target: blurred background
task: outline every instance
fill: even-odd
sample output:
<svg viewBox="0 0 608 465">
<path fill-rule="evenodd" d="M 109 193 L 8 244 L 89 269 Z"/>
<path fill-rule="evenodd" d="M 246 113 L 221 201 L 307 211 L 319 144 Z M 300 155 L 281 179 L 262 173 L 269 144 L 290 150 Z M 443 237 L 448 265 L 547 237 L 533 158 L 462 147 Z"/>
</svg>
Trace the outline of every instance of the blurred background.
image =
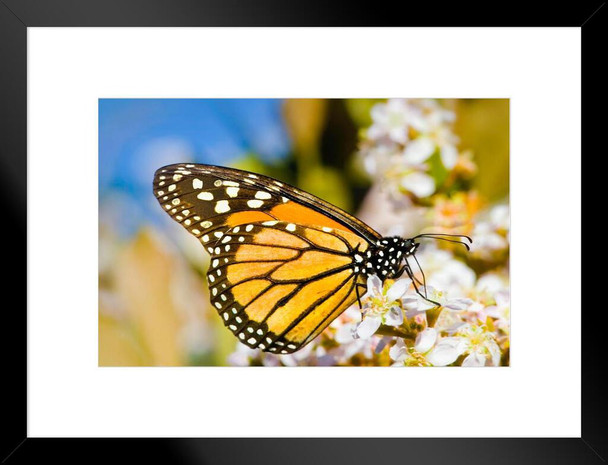
<svg viewBox="0 0 608 465">
<path fill-rule="evenodd" d="M 243 350 L 210 305 L 205 276 L 209 258 L 200 243 L 162 211 L 152 193 L 153 171 L 169 163 L 188 162 L 224 165 L 269 175 L 319 196 L 361 218 L 383 234 L 413 235 L 428 228 L 477 235 L 482 245 L 467 258 L 466 265 L 479 277 L 489 272 L 508 272 L 508 225 L 495 206 L 508 206 L 509 170 L 509 101 L 504 99 L 345 100 L 273 99 L 100 99 L 99 104 L 99 366 L 157 366 L 265 364 L 319 364 L 319 360 L 284 358 L 271 363 Z M 352 359 L 334 357 L 326 364 L 353 364 Z"/>
</svg>

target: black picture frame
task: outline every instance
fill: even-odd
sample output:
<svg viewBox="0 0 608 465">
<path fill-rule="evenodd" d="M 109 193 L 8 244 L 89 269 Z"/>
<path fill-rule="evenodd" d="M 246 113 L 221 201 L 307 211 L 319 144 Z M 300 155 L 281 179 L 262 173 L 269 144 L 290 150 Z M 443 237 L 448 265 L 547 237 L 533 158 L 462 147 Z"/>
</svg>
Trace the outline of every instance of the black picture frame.
<svg viewBox="0 0 608 465">
<path fill-rule="evenodd" d="M 4 302 L 14 300 L 16 305 L 5 305 L 2 320 L 3 387 L 5 392 L 3 411 L 4 434 L 0 454 L 1 463 L 32 463 L 36 460 L 59 460 L 63 463 L 80 463 L 89 457 L 114 463 L 152 460 L 167 463 L 261 464 L 364 463 L 406 461 L 410 463 L 606 463 L 608 456 L 605 386 L 600 377 L 606 373 L 606 357 L 602 352 L 606 318 L 599 289 L 599 274 L 589 272 L 591 239 L 601 248 L 600 237 L 590 235 L 588 223 L 595 199 L 601 199 L 602 171 L 597 168 L 594 152 L 606 157 L 602 142 L 605 137 L 605 78 L 601 70 L 606 54 L 595 53 L 594 46 L 604 44 L 608 6 L 601 2 L 579 2 L 565 8 L 554 3 L 492 4 L 477 2 L 438 4 L 408 4 L 400 14 L 403 4 L 378 1 L 364 9 L 351 2 L 258 0 L 249 2 L 240 0 L 79 0 L 0 0 L 0 96 L 0 157 L 2 198 L 5 206 L 1 230 L 6 272 L 3 287 Z M 323 439 L 319 438 L 127 439 L 59 439 L 27 438 L 27 295 L 27 283 L 27 27 L 157 26 L 483 26 L 500 27 L 511 26 L 580 27 L 582 35 L 582 151 L 583 157 L 582 232 L 589 240 L 581 243 L 583 276 L 569 276 L 566 260 L 564 266 L 564 281 L 582 279 L 582 436 L 578 438 L 373 438 Z M 539 230 L 538 235 L 560 232 Z"/>
</svg>

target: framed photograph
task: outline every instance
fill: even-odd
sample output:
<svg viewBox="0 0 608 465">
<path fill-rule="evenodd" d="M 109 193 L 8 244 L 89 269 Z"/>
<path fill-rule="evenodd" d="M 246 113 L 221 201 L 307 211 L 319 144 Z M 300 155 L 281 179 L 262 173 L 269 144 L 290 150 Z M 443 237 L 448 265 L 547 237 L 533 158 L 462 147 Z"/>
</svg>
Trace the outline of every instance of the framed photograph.
<svg viewBox="0 0 608 465">
<path fill-rule="evenodd" d="M 322 19 L 301 5 L 289 11 L 269 0 L 245 17 L 216 2 L 159 4 L 147 7 L 90 2 L 74 5 L 3 1 L 0 10 L 4 75 L 2 152 L 12 224 L 19 225 L 20 275 L 27 304 L 9 313 L 12 340 L 6 349 L 15 411 L 2 452 L 6 463 L 31 461 L 35 454 L 58 453 L 74 461 L 93 448 L 105 457 L 219 463 L 285 463 L 335 462 L 367 463 L 381 458 L 464 463 L 532 461 L 603 463 L 608 455 L 597 373 L 603 372 L 598 305 L 582 305 L 590 281 L 582 275 L 583 149 L 600 135 L 598 119 L 582 119 L 581 96 L 588 100 L 593 91 L 580 78 L 595 73 L 583 45 L 596 38 L 606 15 L 604 5 L 582 6 L 547 29 L 542 11 L 527 10 L 529 27 L 418 27 L 395 23 L 382 7 L 365 17 L 332 9 Z M 453 26 L 450 9 L 438 12 L 435 26 Z M 497 26 L 522 26 L 512 12 Z"/>
<path fill-rule="evenodd" d="M 510 349 L 508 99 L 368 99 L 99 99 L 99 366 L 508 366 Z M 458 150 L 467 143 L 475 149 Z"/>
</svg>

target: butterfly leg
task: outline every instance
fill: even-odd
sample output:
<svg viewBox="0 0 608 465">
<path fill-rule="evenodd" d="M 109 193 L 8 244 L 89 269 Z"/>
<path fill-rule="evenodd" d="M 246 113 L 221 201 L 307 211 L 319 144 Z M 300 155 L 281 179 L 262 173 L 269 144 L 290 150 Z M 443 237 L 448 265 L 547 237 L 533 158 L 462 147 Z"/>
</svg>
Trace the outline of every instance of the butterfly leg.
<svg viewBox="0 0 608 465">
<path fill-rule="evenodd" d="M 357 301 L 360 309 L 362 309 L 362 306 L 359 291 L 359 287 L 357 284 L 355 287 L 356 289 Z"/>
<path fill-rule="evenodd" d="M 367 287 L 366 284 L 358 283 L 355 284 L 357 299 L 357 301 L 360 308 L 362 311 L 363 305 L 362 307 L 361 299 L 359 291 L 359 288 L 362 287 L 367 291 Z"/>
<path fill-rule="evenodd" d="M 400 278 L 406 270 L 409 267 L 406 265 L 402 265 L 402 266 L 394 277 L 396 279 Z M 411 269 L 409 269 L 408 276 L 414 281 L 423 286 L 423 282 L 421 281 L 417 278 L 411 273 Z"/>
<path fill-rule="evenodd" d="M 412 280 L 416 293 L 425 300 L 437 306 L 437 307 L 441 307 L 442 305 L 440 303 L 430 299 L 426 296 L 421 293 L 416 283 L 416 280 L 410 268 L 406 266 L 406 271 L 408 275 Z"/>
</svg>

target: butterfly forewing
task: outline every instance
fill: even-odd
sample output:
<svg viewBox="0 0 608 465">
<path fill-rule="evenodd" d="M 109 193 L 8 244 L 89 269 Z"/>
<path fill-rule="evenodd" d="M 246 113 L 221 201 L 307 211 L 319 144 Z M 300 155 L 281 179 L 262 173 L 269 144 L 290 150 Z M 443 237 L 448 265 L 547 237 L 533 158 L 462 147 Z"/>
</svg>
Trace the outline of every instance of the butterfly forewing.
<svg viewBox="0 0 608 465">
<path fill-rule="evenodd" d="M 163 168 L 155 174 L 154 193 L 164 209 L 177 221 L 205 244 L 216 242 L 229 227 L 240 224 L 275 219 L 266 212 L 287 201 L 278 194 L 256 188 L 244 178 L 238 181 L 218 177 L 205 168 L 198 168 L 194 165 L 176 165 Z"/>
</svg>

